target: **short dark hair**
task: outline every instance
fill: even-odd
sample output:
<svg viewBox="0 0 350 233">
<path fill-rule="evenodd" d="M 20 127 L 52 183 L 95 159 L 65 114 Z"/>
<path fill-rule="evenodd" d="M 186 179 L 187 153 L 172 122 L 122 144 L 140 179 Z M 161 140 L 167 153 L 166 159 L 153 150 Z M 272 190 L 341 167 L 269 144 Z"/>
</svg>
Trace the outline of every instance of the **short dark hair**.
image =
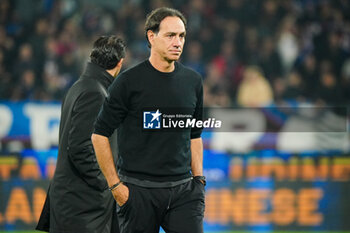
<svg viewBox="0 0 350 233">
<path fill-rule="evenodd" d="M 154 33 L 158 33 L 160 24 L 163 19 L 170 16 L 171 17 L 177 17 L 181 19 L 184 24 L 185 28 L 187 27 L 187 21 L 183 14 L 179 11 L 172 8 L 162 7 L 154 10 L 150 13 L 147 16 L 145 24 L 145 36 L 148 42 L 148 46 L 150 47 L 150 44 L 147 36 L 147 32 L 150 30 L 154 32 Z"/>
<path fill-rule="evenodd" d="M 118 64 L 121 59 L 125 57 L 125 44 L 122 39 L 119 38 L 113 35 L 111 36 L 102 36 L 100 37 L 94 42 L 92 51 L 90 55 L 91 61 L 93 63 L 94 63 L 107 70 L 112 69 Z"/>
</svg>

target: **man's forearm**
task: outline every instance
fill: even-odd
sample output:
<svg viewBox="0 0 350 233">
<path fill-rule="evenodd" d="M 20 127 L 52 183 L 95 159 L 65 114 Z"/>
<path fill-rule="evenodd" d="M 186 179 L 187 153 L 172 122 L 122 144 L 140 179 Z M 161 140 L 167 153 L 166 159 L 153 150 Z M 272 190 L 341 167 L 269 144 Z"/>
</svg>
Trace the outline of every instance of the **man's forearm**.
<svg viewBox="0 0 350 233">
<path fill-rule="evenodd" d="M 202 176 L 203 174 L 203 145 L 202 140 L 201 138 L 197 138 L 195 139 L 191 139 L 191 155 L 192 153 L 191 163 L 192 175 L 195 176 Z"/>
<path fill-rule="evenodd" d="M 98 163 L 107 181 L 109 187 L 110 187 L 120 181 L 120 180 L 117 174 L 116 168 L 114 162 L 112 153 L 109 141 L 107 137 L 100 135 L 96 134 L 92 134 L 92 137 L 91 137 L 95 152 Z"/>
</svg>

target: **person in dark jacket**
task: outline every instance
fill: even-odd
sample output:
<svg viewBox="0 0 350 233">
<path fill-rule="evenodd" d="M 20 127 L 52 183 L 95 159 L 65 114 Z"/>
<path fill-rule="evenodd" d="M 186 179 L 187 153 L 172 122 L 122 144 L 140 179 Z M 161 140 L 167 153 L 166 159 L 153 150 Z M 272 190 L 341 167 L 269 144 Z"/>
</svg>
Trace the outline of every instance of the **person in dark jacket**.
<svg viewBox="0 0 350 233">
<path fill-rule="evenodd" d="M 90 56 L 91 60 L 79 80 L 75 82 L 66 95 L 62 103 L 59 137 L 59 146 L 57 164 L 54 176 L 51 182 L 44 207 L 36 229 L 56 233 L 75 233 L 79 232 L 90 233 L 107 233 L 119 231 L 113 229 L 117 223 L 112 224 L 112 217 L 115 206 L 113 197 L 108 189 L 107 183 L 101 171 L 97 162 L 91 140 L 91 135 L 93 131 L 93 124 L 107 94 L 107 89 L 121 69 L 122 63 L 125 56 L 125 45 L 123 41 L 115 36 L 102 36 L 95 41 Z"/>
</svg>

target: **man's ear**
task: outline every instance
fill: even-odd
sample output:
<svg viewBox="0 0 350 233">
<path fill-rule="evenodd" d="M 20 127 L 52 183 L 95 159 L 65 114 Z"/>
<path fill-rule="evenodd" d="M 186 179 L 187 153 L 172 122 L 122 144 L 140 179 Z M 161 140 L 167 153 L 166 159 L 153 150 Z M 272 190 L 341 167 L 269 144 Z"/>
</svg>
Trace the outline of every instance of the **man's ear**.
<svg viewBox="0 0 350 233">
<path fill-rule="evenodd" d="M 120 67 L 121 69 L 122 65 L 124 58 L 121 58 L 117 65 L 119 69 Z"/>
<path fill-rule="evenodd" d="M 120 60 L 113 69 L 108 71 L 114 78 L 118 75 L 121 69 L 124 58 L 120 59 Z"/>
<path fill-rule="evenodd" d="M 153 44 L 153 42 L 155 34 L 152 30 L 148 30 L 147 33 L 148 40 L 151 45 Z"/>
</svg>

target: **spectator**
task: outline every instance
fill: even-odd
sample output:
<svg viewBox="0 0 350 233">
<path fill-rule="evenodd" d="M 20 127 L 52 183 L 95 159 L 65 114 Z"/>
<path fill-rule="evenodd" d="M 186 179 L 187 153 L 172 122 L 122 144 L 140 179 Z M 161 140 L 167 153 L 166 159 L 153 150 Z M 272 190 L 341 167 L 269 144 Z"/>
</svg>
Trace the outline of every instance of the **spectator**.
<svg viewBox="0 0 350 233">
<path fill-rule="evenodd" d="M 201 59 L 202 57 L 202 44 L 197 41 L 193 41 L 187 46 L 188 48 L 187 54 L 186 61 L 184 64 L 189 67 L 190 67 L 195 70 L 203 76 L 205 76 L 205 66 Z"/>
<path fill-rule="evenodd" d="M 350 67 L 350 59 L 349 59 L 344 62 L 341 72 L 341 78 L 342 96 L 342 100 L 345 101 L 345 104 L 348 105 L 350 104 Z"/>
<path fill-rule="evenodd" d="M 307 54 L 305 58 L 301 65 L 298 69 L 301 77 L 300 78 L 304 81 L 305 89 L 305 97 L 309 99 L 309 100 L 313 100 L 315 97 L 315 93 L 314 92 L 315 86 L 317 86 L 319 81 L 318 80 L 318 75 L 319 77 L 318 71 L 316 65 L 316 59 L 314 55 L 312 54 Z"/>
<path fill-rule="evenodd" d="M 128 42 L 128 58 L 124 63 L 125 69 L 146 58 L 149 51 L 143 39 L 143 25 L 146 12 L 160 6 L 180 8 L 190 20 L 190 33 L 186 36 L 187 52 L 183 57 L 184 61 L 202 74 L 204 79 L 208 79 L 206 84 L 213 101 L 206 99 L 216 106 L 219 96 L 231 96 L 231 103 L 236 102 L 237 88 L 240 84 L 244 67 L 258 64 L 272 86 L 275 97 L 279 100 L 291 94 L 283 94 L 284 90 L 292 90 L 288 87 L 292 82 L 288 81 L 291 72 L 297 71 L 305 88 L 305 96 L 310 102 L 320 98 L 319 94 L 313 90 L 320 85 L 320 74 L 324 68 L 333 73 L 339 90 L 343 88 L 344 79 L 341 70 L 346 60 L 350 58 L 350 20 L 347 14 L 350 8 L 348 1 L 291 1 L 257 0 L 248 1 L 238 0 L 204 1 L 200 0 L 162 1 L 158 0 L 125 2 L 119 1 L 86 2 L 82 1 L 49 1 L 44 3 L 32 0 L 20 1 L 1 0 L 0 5 L 0 48 L 3 57 L 1 74 L 6 73 L 1 79 L 0 83 L 8 86 L 7 91 L 18 84 L 25 70 L 35 70 L 35 92 L 47 94 L 34 96 L 40 98 L 61 100 L 64 92 L 76 78 L 76 74 L 83 64 L 93 40 L 102 33 L 123 35 L 123 39 Z M 211 72 L 213 62 L 217 67 Z M 219 77 L 212 77 L 219 70 Z M 3 98 L 10 95 L 1 92 Z"/>
<path fill-rule="evenodd" d="M 35 89 L 35 74 L 34 70 L 29 69 L 24 71 L 23 71 L 18 84 L 14 89 L 12 93 L 11 100 L 17 101 L 20 100 L 34 100 L 36 87 Z"/>
<path fill-rule="evenodd" d="M 36 59 L 33 58 L 33 50 L 31 45 L 27 43 L 26 43 L 22 45 L 21 46 L 19 50 L 18 59 L 18 60 L 14 65 L 13 69 L 15 77 L 15 80 L 18 80 L 26 70 L 35 70 L 35 63 Z"/>
<path fill-rule="evenodd" d="M 4 62 L 4 54 L 2 50 L 0 48 L 0 100 L 4 100 L 9 99 L 12 87 L 11 86 L 11 77 L 9 73 L 6 70 Z"/>
<path fill-rule="evenodd" d="M 341 93 L 338 86 L 334 73 L 328 71 L 321 74 L 321 81 L 320 85 L 317 89 L 318 96 L 317 100 L 319 104 L 330 106 L 335 106 L 339 105 L 343 102 L 342 99 Z"/>
<path fill-rule="evenodd" d="M 283 99 L 290 100 L 297 100 L 301 102 L 305 101 L 304 94 L 304 89 L 303 81 L 300 75 L 297 71 L 292 71 L 288 76 L 287 83 L 287 87 L 283 94 Z"/>
<path fill-rule="evenodd" d="M 280 78 L 282 75 L 282 70 L 281 59 L 279 55 L 275 49 L 273 37 L 266 37 L 263 39 L 261 51 L 260 50 L 259 57 L 259 65 L 262 69 L 266 75 L 266 76 L 271 84 L 273 83 L 275 79 Z"/>
<path fill-rule="evenodd" d="M 245 107 L 264 107 L 270 105 L 273 101 L 273 94 L 272 89 L 266 78 L 263 76 L 262 72 L 259 67 L 254 66 L 250 66 L 245 69 L 243 76 L 243 80 L 238 89 L 237 100 L 238 105 Z"/>
<path fill-rule="evenodd" d="M 286 16 L 283 20 L 281 24 L 281 28 L 279 34 L 277 45 L 278 52 L 280 56 L 281 57 L 284 74 L 288 73 L 292 67 L 297 57 L 299 48 L 298 47 L 298 43 L 296 35 L 296 33 L 295 18 L 291 16 Z"/>
<path fill-rule="evenodd" d="M 35 30 L 34 34 L 30 36 L 29 40 L 29 44 L 30 44 L 33 50 L 33 56 L 36 58 L 35 71 L 36 76 L 38 77 L 37 84 L 42 85 L 42 71 L 44 66 L 45 56 L 45 42 L 46 38 L 48 35 L 48 25 L 47 21 L 43 18 L 39 18 L 41 19 L 38 19 L 35 25 Z"/>
</svg>

